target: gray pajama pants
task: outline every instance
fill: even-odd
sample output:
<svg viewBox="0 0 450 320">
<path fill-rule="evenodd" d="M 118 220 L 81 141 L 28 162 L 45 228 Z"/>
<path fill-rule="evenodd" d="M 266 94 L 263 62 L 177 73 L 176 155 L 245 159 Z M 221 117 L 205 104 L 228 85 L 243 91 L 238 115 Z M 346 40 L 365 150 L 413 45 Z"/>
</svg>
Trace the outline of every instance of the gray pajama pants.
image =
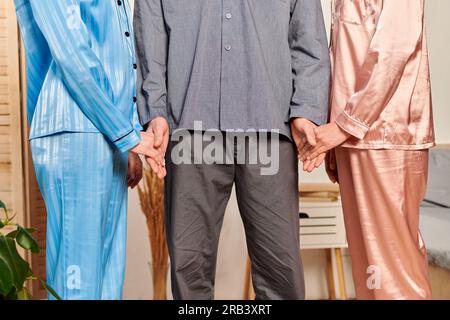
<svg viewBox="0 0 450 320">
<path fill-rule="evenodd" d="M 226 207 L 234 184 L 235 184 L 238 203 L 245 230 L 248 249 L 252 265 L 252 277 L 257 299 L 269 300 L 284 299 L 295 300 L 304 299 L 304 282 L 299 247 L 298 168 L 298 163 L 294 144 L 284 137 L 279 137 L 279 171 L 273 175 L 261 175 L 262 163 L 250 164 L 247 147 L 245 162 L 237 161 L 237 154 L 242 148 L 243 141 L 234 141 L 235 152 L 231 156 L 233 163 L 223 164 L 175 164 L 171 159 L 171 153 L 177 143 L 171 143 L 167 154 L 166 203 L 166 216 L 167 236 L 171 262 L 172 291 L 175 299 L 209 300 L 214 298 L 214 283 L 219 237 Z M 269 146 L 276 136 L 269 138 Z"/>
</svg>

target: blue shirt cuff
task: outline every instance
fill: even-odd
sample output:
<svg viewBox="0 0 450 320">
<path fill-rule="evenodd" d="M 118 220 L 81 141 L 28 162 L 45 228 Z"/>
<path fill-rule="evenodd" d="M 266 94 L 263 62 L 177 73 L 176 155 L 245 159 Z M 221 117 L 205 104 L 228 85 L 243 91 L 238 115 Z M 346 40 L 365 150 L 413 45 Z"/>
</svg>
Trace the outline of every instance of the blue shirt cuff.
<svg viewBox="0 0 450 320">
<path fill-rule="evenodd" d="M 136 146 L 141 142 L 141 138 L 139 133 L 135 130 L 133 130 L 125 136 L 114 142 L 114 145 L 122 152 L 127 152 L 134 148 Z"/>
</svg>

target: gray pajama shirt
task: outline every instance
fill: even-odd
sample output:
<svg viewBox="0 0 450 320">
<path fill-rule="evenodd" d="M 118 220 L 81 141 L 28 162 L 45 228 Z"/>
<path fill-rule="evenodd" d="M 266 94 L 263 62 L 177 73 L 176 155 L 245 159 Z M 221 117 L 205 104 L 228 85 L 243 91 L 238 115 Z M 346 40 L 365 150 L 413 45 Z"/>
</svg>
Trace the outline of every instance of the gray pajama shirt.
<svg viewBox="0 0 450 320">
<path fill-rule="evenodd" d="M 201 121 L 203 129 L 277 131 L 290 139 L 289 121 L 293 118 L 302 117 L 321 125 L 327 121 L 330 69 L 328 48 L 320 0 L 136 0 L 134 25 L 136 37 L 138 80 L 137 104 L 141 122 L 144 126 L 157 116 L 166 117 L 172 129 L 195 129 L 194 122 Z M 297 165 L 295 149 L 289 140 L 280 139 L 280 169 L 276 175 L 264 176 L 254 174 L 252 165 L 239 164 L 225 165 L 174 165 L 169 159 L 166 200 L 169 248 L 171 256 L 174 297 L 178 299 L 213 299 L 214 271 L 218 236 L 231 185 L 235 182 L 239 205 L 246 227 L 249 251 L 253 266 L 253 279 L 258 299 L 300 299 L 304 297 L 303 278 L 299 254 L 298 232 L 288 232 L 290 228 L 298 226 L 297 182 Z M 199 229 L 190 230 L 193 220 Z M 195 190 L 186 198 L 187 190 Z M 274 197 L 264 197 L 265 193 L 271 193 Z"/>
</svg>

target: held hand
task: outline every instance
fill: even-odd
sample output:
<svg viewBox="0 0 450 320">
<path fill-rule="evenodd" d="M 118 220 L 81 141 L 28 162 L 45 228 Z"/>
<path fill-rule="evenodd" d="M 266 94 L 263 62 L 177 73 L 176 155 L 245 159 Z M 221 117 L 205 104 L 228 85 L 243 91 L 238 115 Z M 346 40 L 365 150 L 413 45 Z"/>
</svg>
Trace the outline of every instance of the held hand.
<svg viewBox="0 0 450 320">
<path fill-rule="evenodd" d="M 303 171 L 305 171 L 309 173 L 313 172 L 313 171 L 321 166 L 324 161 L 326 154 L 324 153 L 311 160 L 307 160 L 303 162 Z"/>
<path fill-rule="evenodd" d="M 308 120 L 303 118 L 296 118 L 291 123 L 291 129 L 294 141 L 297 147 L 299 160 L 301 159 L 303 154 L 316 145 L 315 129 L 318 127 L 315 124 Z M 324 162 L 325 154 L 319 156 L 314 159 L 303 162 L 303 170 L 310 173 L 320 166 Z"/>
<path fill-rule="evenodd" d="M 339 180 L 338 173 L 336 160 L 335 149 L 328 151 L 325 160 L 325 165 L 327 174 L 332 183 L 339 183 Z"/>
<path fill-rule="evenodd" d="M 305 148 L 308 149 L 303 153 L 301 157 L 302 161 L 312 160 L 320 155 L 325 153 L 330 150 L 344 143 L 351 135 L 345 131 L 340 128 L 335 122 L 319 127 L 315 129 L 316 144 Z"/>
<path fill-rule="evenodd" d="M 153 147 L 158 153 L 157 157 L 150 156 L 146 156 L 146 160 L 147 162 L 160 179 L 162 179 L 166 176 L 167 172 L 165 166 L 165 160 L 164 160 L 168 145 L 169 139 L 169 127 L 168 123 L 166 119 L 162 117 L 158 117 L 152 120 L 146 132 L 154 138 Z"/>
<path fill-rule="evenodd" d="M 140 159 L 139 155 L 133 152 L 129 152 L 128 163 L 128 174 L 127 178 L 128 186 L 134 189 L 138 184 L 142 178 L 143 176 L 143 168 L 141 159 Z"/>
<path fill-rule="evenodd" d="M 135 147 L 131 150 L 134 153 L 143 155 L 147 157 L 151 157 L 157 159 L 161 158 L 160 152 L 156 149 L 154 147 L 154 135 L 146 132 L 142 132 L 140 133 L 141 137 L 141 142 Z"/>
<path fill-rule="evenodd" d="M 291 121 L 291 132 L 299 154 L 301 156 L 307 146 L 312 147 L 316 145 L 316 140 L 314 131 L 317 126 L 309 120 L 302 118 L 297 118 Z"/>
</svg>

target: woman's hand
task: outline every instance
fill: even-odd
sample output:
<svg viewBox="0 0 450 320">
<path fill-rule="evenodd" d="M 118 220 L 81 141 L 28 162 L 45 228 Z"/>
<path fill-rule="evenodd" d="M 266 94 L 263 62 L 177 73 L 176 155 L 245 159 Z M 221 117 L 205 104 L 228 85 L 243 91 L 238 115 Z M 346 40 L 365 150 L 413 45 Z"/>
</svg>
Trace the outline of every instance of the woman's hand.
<svg viewBox="0 0 450 320">
<path fill-rule="evenodd" d="M 127 178 L 128 186 L 132 188 L 132 189 L 136 187 L 142 178 L 143 176 L 143 167 L 142 162 L 138 154 L 137 154 L 133 152 L 129 152 L 128 159 L 128 174 Z"/>
<path fill-rule="evenodd" d="M 159 163 L 162 163 L 164 159 L 164 154 L 162 150 L 157 148 L 155 148 L 155 137 L 153 133 L 151 132 L 142 131 L 140 134 L 141 138 L 141 142 L 131 150 L 133 153 L 138 154 L 145 155 L 143 156 L 152 158 Z"/>
<path fill-rule="evenodd" d="M 351 136 L 350 134 L 340 128 L 335 122 L 319 127 L 315 129 L 316 145 L 306 147 L 301 155 L 301 161 L 310 161 L 342 144 Z"/>
<path fill-rule="evenodd" d="M 325 153 L 311 160 L 307 160 L 303 162 L 303 171 L 310 173 L 314 172 L 313 171 L 321 166 L 325 158 Z M 300 154 L 299 157 L 300 159 Z"/>
</svg>

